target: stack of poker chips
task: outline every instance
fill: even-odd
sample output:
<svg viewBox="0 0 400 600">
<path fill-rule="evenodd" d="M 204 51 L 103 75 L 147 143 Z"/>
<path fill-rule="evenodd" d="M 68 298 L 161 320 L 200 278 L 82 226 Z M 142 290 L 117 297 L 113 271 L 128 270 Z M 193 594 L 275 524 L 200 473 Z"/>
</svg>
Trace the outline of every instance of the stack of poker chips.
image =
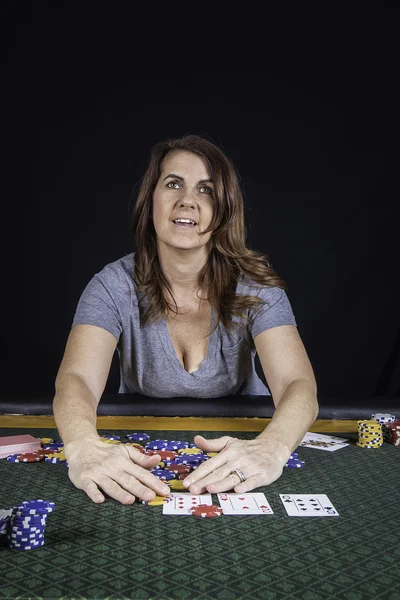
<svg viewBox="0 0 400 600">
<path fill-rule="evenodd" d="M 382 427 L 380 423 L 373 419 L 363 421 L 361 420 L 357 421 L 358 425 L 358 440 L 356 443 L 357 446 L 363 448 L 378 448 L 382 446 L 383 442 Z"/>
<path fill-rule="evenodd" d="M 392 444 L 396 446 L 400 447 L 400 420 L 396 420 L 395 415 L 387 413 L 375 413 L 371 415 L 371 419 L 375 420 L 381 424 L 382 428 L 383 436 L 383 440 Z"/>
<path fill-rule="evenodd" d="M 12 513 L 7 523 L 7 539 L 10 547 L 17 550 L 24 551 L 39 548 L 44 545 L 44 534 L 48 516 L 55 508 L 55 503 L 44 500 L 31 500 L 25 501 L 13 508 Z"/>
</svg>

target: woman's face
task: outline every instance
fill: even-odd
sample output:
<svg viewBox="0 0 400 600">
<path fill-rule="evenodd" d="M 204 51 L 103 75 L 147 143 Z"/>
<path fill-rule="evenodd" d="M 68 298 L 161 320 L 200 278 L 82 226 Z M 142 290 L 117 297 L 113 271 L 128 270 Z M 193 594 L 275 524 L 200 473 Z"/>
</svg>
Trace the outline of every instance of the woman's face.
<svg viewBox="0 0 400 600">
<path fill-rule="evenodd" d="M 206 245 L 211 236 L 211 231 L 205 235 L 200 235 L 210 224 L 213 214 L 213 185 L 205 163 L 198 155 L 185 151 L 173 151 L 166 156 L 162 164 L 161 174 L 156 186 L 153 197 L 153 222 L 158 239 L 158 243 L 184 250 L 197 249 Z M 196 225 L 178 226 L 172 221 L 179 217 L 195 220 Z"/>
</svg>

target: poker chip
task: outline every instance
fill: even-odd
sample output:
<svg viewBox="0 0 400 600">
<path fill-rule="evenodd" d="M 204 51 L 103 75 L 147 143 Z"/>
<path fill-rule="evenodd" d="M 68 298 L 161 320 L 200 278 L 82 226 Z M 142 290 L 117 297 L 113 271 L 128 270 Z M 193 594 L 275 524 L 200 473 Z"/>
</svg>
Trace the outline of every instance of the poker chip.
<svg viewBox="0 0 400 600">
<path fill-rule="evenodd" d="M 198 454 L 204 454 L 202 450 L 198 448 L 189 447 L 187 448 L 182 448 L 178 450 L 178 455 L 182 455 L 189 454 L 193 455 Z"/>
<path fill-rule="evenodd" d="M 177 456 L 174 461 L 175 464 L 196 464 L 200 462 L 198 455 L 183 455 L 181 456 Z"/>
<path fill-rule="evenodd" d="M 297 458 L 290 458 L 286 464 L 285 463 L 285 467 L 290 468 L 301 468 L 305 466 L 305 462 L 300 460 Z"/>
<path fill-rule="evenodd" d="M 145 447 L 147 451 L 148 450 L 160 450 L 164 449 L 168 446 L 169 442 L 168 440 L 155 440 L 155 441 L 147 443 Z"/>
<path fill-rule="evenodd" d="M 171 490 L 176 491 L 186 491 L 186 489 L 183 485 L 183 481 L 178 479 L 174 479 L 170 481 L 168 481 L 168 484 Z"/>
<path fill-rule="evenodd" d="M 170 450 L 145 450 L 146 455 L 154 455 L 156 454 L 160 456 L 162 460 L 167 460 L 172 461 L 178 456 L 177 452 Z"/>
<path fill-rule="evenodd" d="M 19 455 L 17 454 L 13 454 L 6 457 L 8 458 L 6 460 L 9 462 L 18 463 L 21 461 L 18 458 Z"/>
<path fill-rule="evenodd" d="M 133 447 L 142 453 L 144 453 L 146 452 L 144 447 L 140 444 L 135 442 L 127 442 L 129 443 L 124 443 L 121 445 L 125 446 L 129 446 Z M 156 453 L 156 451 L 153 452 Z"/>
<path fill-rule="evenodd" d="M 172 472 L 176 474 L 187 473 L 191 471 L 190 465 L 186 464 L 179 464 L 173 463 L 165 466 L 165 470 L 167 470 Z"/>
<path fill-rule="evenodd" d="M 149 471 L 151 472 L 151 473 L 161 480 L 170 480 L 175 478 L 175 474 L 167 470 L 154 469 Z"/>
<path fill-rule="evenodd" d="M 113 434 L 103 434 L 101 437 L 101 439 L 106 439 L 114 441 L 120 440 L 121 439 L 120 436 Z"/>
<path fill-rule="evenodd" d="M 141 501 L 142 504 L 150 506 L 157 506 L 162 505 L 167 503 L 166 497 L 162 496 L 155 496 L 155 497 L 153 500 L 149 501 Z"/>
<path fill-rule="evenodd" d="M 64 449 L 64 444 L 62 443 L 50 443 L 52 444 L 47 444 L 43 446 L 43 449 L 46 450 L 52 450 L 55 452 L 57 452 Z"/>
<path fill-rule="evenodd" d="M 55 503 L 47 500 L 40 499 L 36 499 L 32 500 L 23 501 L 12 510 L 22 510 L 31 514 L 38 514 L 42 511 L 47 514 L 47 513 L 52 512 L 55 508 Z"/>
<path fill-rule="evenodd" d="M 51 438 L 39 438 L 40 442 L 42 445 L 43 446 L 49 444 L 53 444 L 54 442 L 55 441 Z"/>
<path fill-rule="evenodd" d="M 221 507 L 217 505 L 211 505 L 201 504 L 191 508 L 191 514 L 198 517 L 205 518 L 212 518 L 222 516 L 223 512 Z"/>
<path fill-rule="evenodd" d="M 127 434 L 126 438 L 127 437 L 130 441 L 146 441 L 150 439 L 150 437 L 148 434 L 144 433 L 140 433 L 134 432 L 136 433 Z"/>
<path fill-rule="evenodd" d="M 101 441 L 108 444 L 120 445 L 121 443 L 122 442 L 118 439 L 111 439 L 107 437 L 100 437 L 100 441 Z"/>
<path fill-rule="evenodd" d="M 33 452 L 32 453 L 28 453 L 20 454 L 17 456 L 18 461 L 21 462 L 26 463 L 41 462 L 45 458 L 37 453 Z"/>
<path fill-rule="evenodd" d="M 166 449 L 171 450 L 177 450 L 189 448 L 189 442 L 185 441 L 174 440 L 170 441 L 167 440 L 168 442 Z"/>
</svg>

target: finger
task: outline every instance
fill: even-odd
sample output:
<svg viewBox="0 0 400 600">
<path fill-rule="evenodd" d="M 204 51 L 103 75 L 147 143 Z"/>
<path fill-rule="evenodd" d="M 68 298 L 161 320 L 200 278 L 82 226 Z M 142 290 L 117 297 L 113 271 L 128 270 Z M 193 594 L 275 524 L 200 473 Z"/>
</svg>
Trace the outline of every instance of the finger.
<svg viewBox="0 0 400 600">
<path fill-rule="evenodd" d="M 104 502 L 105 498 L 103 494 L 101 493 L 96 484 L 92 481 L 88 479 L 82 482 L 82 485 L 80 489 L 82 489 L 88 496 L 92 501 L 96 503 L 100 503 Z"/>
<path fill-rule="evenodd" d="M 212 479 L 207 479 L 211 474 L 215 474 L 215 472 L 225 466 L 229 458 L 228 454 L 220 455 L 211 458 L 204 462 L 196 469 L 187 476 L 183 481 L 183 485 L 186 489 L 190 487 L 190 493 L 202 493 L 200 492 L 193 492 L 191 486 L 196 484 L 204 489 L 204 484 L 212 483 Z M 230 471 L 221 471 L 216 475 L 216 479 L 220 479 L 227 476 Z"/>
<path fill-rule="evenodd" d="M 224 436 L 211 440 L 209 440 L 200 435 L 196 435 L 194 438 L 194 441 L 197 447 L 208 452 L 219 452 L 225 448 L 229 441 L 236 439 L 230 436 Z"/>
<path fill-rule="evenodd" d="M 232 469 L 226 463 L 219 468 L 211 472 L 202 478 L 197 480 L 193 483 L 189 483 L 189 489 L 190 493 L 194 494 L 198 494 L 202 493 L 207 490 L 210 485 L 219 484 L 224 481 L 231 475 Z M 184 479 L 184 485 L 189 477 L 192 477 L 192 472 L 188 477 Z M 196 470 L 196 474 L 200 468 L 200 467 Z M 227 491 L 223 489 L 217 491 Z M 236 483 L 238 478 L 236 474 Z"/>
<path fill-rule="evenodd" d="M 266 485 L 266 483 L 261 482 L 259 476 L 252 476 L 247 479 L 234 487 L 235 494 L 236 493 L 242 494 L 255 489 L 262 486 L 262 485 Z"/>
<path fill-rule="evenodd" d="M 219 493 L 228 491 L 233 489 L 240 484 L 240 479 L 236 473 L 232 473 L 222 479 L 212 483 L 206 484 L 206 490 L 210 493 Z"/>
<path fill-rule="evenodd" d="M 141 467 L 132 465 L 132 466 L 127 467 L 126 472 L 116 479 L 119 484 L 133 494 L 146 501 L 154 499 L 155 495 L 165 496 L 171 492 L 170 488 L 153 474 Z"/>
<path fill-rule="evenodd" d="M 144 454 L 138 450 L 133 447 L 129 446 L 124 446 L 124 448 L 127 452 L 130 458 L 134 463 L 144 467 L 144 468 L 148 468 L 154 466 L 160 462 L 161 462 L 161 456 L 157 454 L 153 455 L 148 455 Z"/>
<path fill-rule="evenodd" d="M 107 475 L 103 474 L 98 477 L 95 482 L 108 496 L 118 501 L 123 504 L 132 504 L 136 500 L 135 495 L 124 489 L 116 481 L 112 479 Z M 132 489 L 134 486 L 132 484 Z"/>
</svg>

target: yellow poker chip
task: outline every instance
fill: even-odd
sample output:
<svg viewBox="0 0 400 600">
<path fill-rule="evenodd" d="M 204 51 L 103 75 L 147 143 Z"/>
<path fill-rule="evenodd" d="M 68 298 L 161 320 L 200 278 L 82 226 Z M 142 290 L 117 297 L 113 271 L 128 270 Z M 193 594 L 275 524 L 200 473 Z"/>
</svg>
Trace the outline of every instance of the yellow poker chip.
<svg viewBox="0 0 400 600">
<path fill-rule="evenodd" d="M 214 452 L 209 452 L 206 454 L 210 457 L 213 457 L 218 455 L 220 453 Z"/>
<path fill-rule="evenodd" d="M 122 444 L 126 446 L 131 446 L 141 450 L 143 450 L 143 446 L 141 444 L 134 442 L 131 442 L 127 443 Z"/>
<path fill-rule="evenodd" d="M 58 458 L 66 460 L 66 457 L 64 453 L 62 452 L 55 452 L 57 453 L 52 453 L 47 455 L 48 458 Z"/>
<path fill-rule="evenodd" d="M 183 480 L 177 480 L 173 479 L 168 482 L 171 489 L 172 490 L 182 491 L 186 491 L 186 489 L 183 485 Z"/>
<path fill-rule="evenodd" d="M 203 454 L 203 452 L 201 449 L 197 448 L 183 448 L 178 450 L 178 454 Z"/>
<path fill-rule="evenodd" d="M 41 442 L 42 446 L 54 443 L 54 440 L 51 438 L 39 438 L 40 442 Z"/>
<path fill-rule="evenodd" d="M 122 443 L 118 440 L 111 440 L 107 438 L 100 437 L 100 440 L 106 443 L 111 444 L 115 444 L 119 445 Z"/>
<path fill-rule="evenodd" d="M 157 506 L 162 505 L 167 503 L 166 497 L 162 496 L 155 496 L 155 498 L 151 501 L 141 501 L 142 504 L 150 506 Z"/>
</svg>

